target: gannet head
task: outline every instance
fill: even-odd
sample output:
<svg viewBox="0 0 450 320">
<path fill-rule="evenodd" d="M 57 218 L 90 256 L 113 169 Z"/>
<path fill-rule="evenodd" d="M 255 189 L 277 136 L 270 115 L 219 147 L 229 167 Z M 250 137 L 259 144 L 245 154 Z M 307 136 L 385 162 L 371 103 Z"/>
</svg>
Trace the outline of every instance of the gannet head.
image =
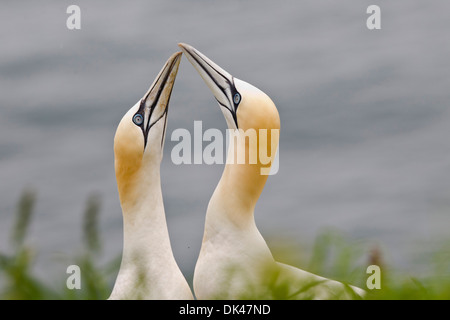
<svg viewBox="0 0 450 320">
<path fill-rule="evenodd" d="M 267 177 L 274 162 L 278 146 L 280 124 L 280 120 L 277 108 L 267 94 L 250 84 L 234 77 L 192 46 L 181 43 L 179 45 L 185 55 L 203 79 L 214 95 L 225 117 L 230 133 L 230 145 L 228 149 L 226 172 L 227 168 L 233 171 L 235 175 L 239 176 L 240 181 L 248 179 L 249 186 L 239 183 L 243 188 L 255 190 L 253 199 L 259 194 L 266 179 L 260 179 L 260 183 L 256 183 L 256 174 Z M 245 166 L 233 166 L 237 164 L 245 164 Z M 237 147 L 231 144 L 237 143 Z"/>
<path fill-rule="evenodd" d="M 128 198 L 129 192 L 137 192 L 133 186 L 137 185 L 140 179 L 148 179 L 147 173 L 142 170 L 151 171 L 151 167 L 159 167 L 162 158 L 169 102 L 181 58 L 181 52 L 177 52 L 170 57 L 165 64 L 143 98 L 132 107 L 122 118 L 117 128 L 114 140 L 115 168 L 121 202 Z"/>
<path fill-rule="evenodd" d="M 190 45 L 180 43 L 179 45 L 185 55 L 203 79 L 212 92 L 224 115 L 229 129 L 230 143 L 228 149 L 226 165 L 219 185 L 210 201 L 211 211 L 215 208 L 222 208 L 227 207 L 229 212 L 236 212 L 236 216 L 239 216 L 240 208 L 248 208 L 248 212 L 252 211 L 262 191 L 276 155 L 279 137 L 280 120 L 277 108 L 270 98 L 262 91 L 247 82 L 237 79 Z M 231 197 L 234 199 L 232 204 L 226 200 Z M 226 206 L 220 201 L 227 201 Z"/>
<path fill-rule="evenodd" d="M 280 129 L 280 121 L 278 111 L 275 105 L 268 95 L 254 86 L 246 82 L 234 77 L 203 54 L 188 44 L 180 43 L 179 46 L 185 55 L 203 79 L 212 92 L 218 103 L 225 117 L 229 129 L 240 129 L 244 130 L 251 129 Z"/>
</svg>

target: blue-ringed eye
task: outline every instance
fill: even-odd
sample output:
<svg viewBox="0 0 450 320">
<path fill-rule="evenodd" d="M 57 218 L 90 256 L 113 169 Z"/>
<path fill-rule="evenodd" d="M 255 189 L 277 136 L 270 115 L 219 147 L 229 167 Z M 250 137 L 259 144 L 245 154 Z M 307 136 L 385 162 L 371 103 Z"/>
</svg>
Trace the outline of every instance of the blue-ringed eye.
<svg viewBox="0 0 450 320">
<path fill-rule="evenodd" d="M 138 113 L 139 114 L 135 114 L 133 118 L 133 122 L 137 125 L 139 126 L 143 124 L 144 119 L 142 115 Z"/>
<path fill-rule="evenodd" d="M 241 102 L 241 97 L 239 93 L 236 93 L 233 98 L 233 100 L 235 104 L 239 104 L 240 100 Z"/>
</svg>

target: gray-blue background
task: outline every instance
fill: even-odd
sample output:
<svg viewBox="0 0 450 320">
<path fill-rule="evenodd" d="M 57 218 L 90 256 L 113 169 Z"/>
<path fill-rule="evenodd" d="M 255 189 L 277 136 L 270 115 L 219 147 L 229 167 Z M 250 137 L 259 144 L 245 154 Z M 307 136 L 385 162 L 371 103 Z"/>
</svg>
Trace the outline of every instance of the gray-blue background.
<svg viewBox="0 0 450 320">
<path fill-rule="evenodd" d="M 310 251 L 314 239 L 323 228 L 331 227 L 343 231 L 352 241 L 381 245 L 389 264 L 410 272 L 422 272 L 429 262 L 429 254 L 448 238 L 450 206 L 450 76 L 449 1 L 398 1 L 179 1 L 3 1 L 0 7 L 0 250 L 6 251 L 16 203 L 23 189 L 30 186 L 37 191 L 38 199 L 28 240 L 38 253 L 37 271 L 45 278 L 63 277 L 70 258 L 82 248 L 81 223 L 86 198 L 94 191 L 102 198 L 101 229 L 104 253 L 100 259 L 107 260 L 120 254 L 122 243 L 122 220 L 113 167 L 113 136 L 120 118 L 146 91 L 167 58 L 176 51 L 178 42 L 186 42 L 194 46 L 235 76 L 253 84 L 269 94 L 278 107 L 281 118 L 280 173 L 270 177 L 256 209 L 257 224 L 271 247 L 281 238 Z M 222 165 L 173 165 L 170 160 L 170 150 L 176 144 L 168 139 L 175 128 L 185 128 L 193 132 L 193 121 L 202 119 L 204 128 L 226 128 L 224 119 L 210 92 L 187 60 L 183 58 L 172 96 L 162 173 L 163 189 L 170 234 L 176 259 L 190 280 L 201 242 L 206 205 L 222 171 Z M 382 30 L 370 31 L 366 28 L 366 9 L 371 3 L 380 5 L 382 12 Z M 66 9 L 71 3 L 81 6 L 81 30 L 71 31 L 66 28 Z"/>
</svg>

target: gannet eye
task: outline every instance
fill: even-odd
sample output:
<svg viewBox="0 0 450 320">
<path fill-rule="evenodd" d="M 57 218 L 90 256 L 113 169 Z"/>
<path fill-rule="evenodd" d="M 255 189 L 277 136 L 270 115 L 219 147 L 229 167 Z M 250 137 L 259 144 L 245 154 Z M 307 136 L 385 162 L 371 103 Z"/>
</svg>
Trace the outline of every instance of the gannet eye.
<svg viewBox="0 0 450 320">
<path fill-rule="evenodd" d="M 233 100 L 235 104 L 239 104 L 240 100 L 241 102 L 241 97 L 239 93 L 236 93 L 233 98 Z"/>
<path fill-rule="evenodd" d="M 135 114 L 133 118 L 133 122 L 138 126 L 142 125 L 144 119 L 142 115 L 138 113 L 139 114 Z"/>
</svg>

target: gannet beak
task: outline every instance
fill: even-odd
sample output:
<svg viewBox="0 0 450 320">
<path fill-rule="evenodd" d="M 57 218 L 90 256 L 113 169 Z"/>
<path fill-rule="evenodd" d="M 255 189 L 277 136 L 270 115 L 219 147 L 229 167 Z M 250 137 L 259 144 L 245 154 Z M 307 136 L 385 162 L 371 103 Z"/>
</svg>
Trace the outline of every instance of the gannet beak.
<svg viewBox="0 0 450 320">
<path fill-rule="evenodd" d="M 236 89 L 233 76 L 212 61 L 198 50 L 187 44 L 179 43 L 178 45 L 181 49 L 187 58 L 203 79 L 212 92 L 219 105 L 229 111 L 228 116 L 232 116 L 230 120 L 227 116 L 227 113 L 224 113 L 230 127 L 230 121 L 238 129 L 237 117 L 236 113 L 241 97 Z"/>
<path fill-rule="evenodd" d="M 140 126 L 144 135 L 145 145 L 146 147 L 148 134 L 152 126 L 164 117 L 164 124 L 166 124 L 167 118 L 168 106 L 181 59 L 182 52 L 176 52 L 169 58 L 157 76 L 147 92 L 140 101 L 139 109 L 133 117 L 135 124 Z M 164 133 L 162 139 L 162 144 L 164 140 Z M 138 118 L 137 122 L 134 120 Z"/>
</svg>

